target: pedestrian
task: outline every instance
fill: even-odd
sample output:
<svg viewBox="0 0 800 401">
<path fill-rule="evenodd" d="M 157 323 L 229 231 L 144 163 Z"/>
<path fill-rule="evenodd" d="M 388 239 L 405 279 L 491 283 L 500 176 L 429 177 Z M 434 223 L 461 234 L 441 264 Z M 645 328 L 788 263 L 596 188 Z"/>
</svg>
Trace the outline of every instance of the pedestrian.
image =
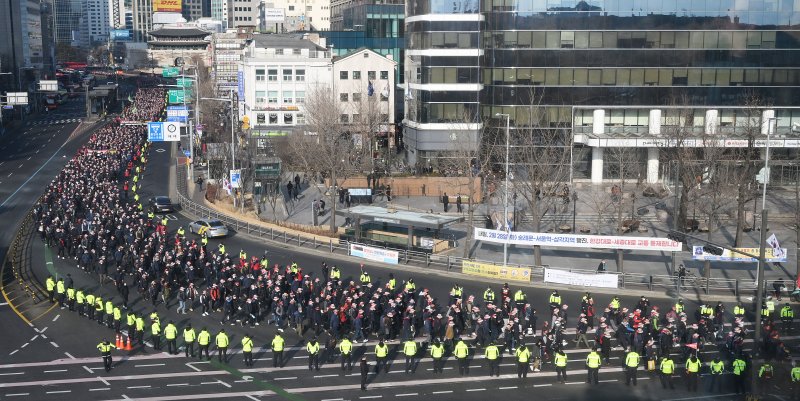
<svg viewBox="0 0 800 401">
<path fill-rule="evenodd" d="M 562 348 L 558 348 L 554 356 L 554 363 L 557 375 L 557 380 L 564 384 L 566 383 L 567 375 L 566 368 L 568 359 Z"/>
<path fill-rule="evenodd" d="M 457 211 L 458 213 L 462 213 L 463 211 L 462 206 L 462 202 L 461 195 L 457 195 L 459 196 L 456 196 L 456 201 Z"/>
<path fill-rule="evenodd" d="M 242 345 L 243 356 L 244 360 L 245 366 L 249 367 L 253 367 L 253 360 L 252 356 L 253 342 L 249 334 L 245 334 L 241 341 Z"/>
<path fill-rule="evenodd" d="M 367 388 L 367 380 L 369 372 L 369 366 L 366 357 L 362 357 L 360 366 L 361 374 L 361 390 L 366 392 Z"/>
<path fill-rule="evenodd" d="M 320 345 L 315 335 L 307 344 L 306 348 L 309 355 L 308 358 L 308 368 L 310 372 L 314 368 L 318 371 L 320 370 L 319 365 L 319 361 Z"/>
<path fill-rule="evenodd" d="M 599 385 L 599 369 L 603 360 L 597 351 L 596 345 L 587 356 L 586 360 L 587 372 L 587 378 L 586 383 L 590 384 Z"/>
<path fill-rule="evenodd" d="M 194 344 L 196 339 L 196 332 L 192 327 L 190 323 L 184 328 L 183 334 L 184 338 L 185 352 L 185 357 L 190 357 L 194 358 L 195 354 L 194 348 Z"/>
<path fill-rule="evenodd" d="M 218 351 L 218 362 L 227 362 L 227 349 L 229 345 L 229 339 L 223 328 L 217 335 L 215 341 Z"/>
<path fill-rule="evenodd" d="M 112 368 L 112 360 L 111 349 L 116 349 L 117 347 L 104 339 L 102 342 L 97 345 L 97 349 L 101 352 L 101 354 L 106 372 L 109 372 Z"/>
<path fill-rule="evenodd" d="M 758 372 L 758 379 L 760 383 L 759 385 L 759 389 L 762 395 L 765 394 L 768 389 L 771 389 L 771 385 L 773 377 L 774 371 L 772 365 L 768 362 L 764 362 L 761 366 Z"/>
<path fill-rule="evenodd" d="M 386 187 L 385 192 L 387 197 L 387 201 L 390 202 L 391 202 L 391 186 L 387 184 Z"/>
<path fill-rule="evenodd" d="M 792 387 L 793 399 L 796 400 L 800 400 L 800 366 L 798 366 L 798 362 L 796 360 L 792 362 L 792 368 L 790 372 L 791 383 Z"/>
<path fill-rule="evenodd" d="M 449 198 L 446 192 L 442 195 L 443 210 L 445 213 L 448 212 L 448 208 Z"/>
<path fill-rule="evenodd" d="M 207 329 L 204 327 L 198 335 L 197 340 L 199 349 L 199 353 L 198 358 L 202 360 L 204 351 L 205 351 L 206 359 L 210 361 L 209 349 L 211 336 Z"/>
<path fill-rule="evenodd" d="M 639 353 L 634 351 L 633 347 L 628 349 L 628 352 L 625 359 L 625 367 L 626 385 L 630 386 L 631 380 L 634 386 L 638 385 L 637 384 L 637 372 L 640 359 Z"/>
<path fill-rule="evenodd" d="M 284 346 L 285 342 L 281 334 L 283 330 L 279 328 L 271 343 L 273 354 L 273 367 L 283 367 L 283 356 Z"/>
<path fill-rule="evenodd" d="M 490 376 L 495 375 L 499 377 L 500 376 L 499 361 L 500 352 L 498 348 L 492 340 L 485 350 L 485 357 L 489 363 L 490 369 Z"/>
<path fill-rule="evenodd" d="M 604 259 L 602 260 L 601 260 L 597 268 L 597 273 L 602 273 L 606 272 L 606 265 L 607 263 L 605 259 Z"/>
<path fill-rule="evenodd" d="M 414 358 L 416 354 L 417 350 L 417 345 L 413 338 L 406 341 L 403 346 L 403 352 L 405 356 L 405 374 L 413 373 L 414 362 Z"/>
</svg>

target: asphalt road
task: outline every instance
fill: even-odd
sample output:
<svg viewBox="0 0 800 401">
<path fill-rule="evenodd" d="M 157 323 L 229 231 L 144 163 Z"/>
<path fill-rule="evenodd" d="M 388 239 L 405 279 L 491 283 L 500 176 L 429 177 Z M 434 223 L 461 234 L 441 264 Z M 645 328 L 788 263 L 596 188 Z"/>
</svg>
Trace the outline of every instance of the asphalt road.
<svg viewBox="0 0 800 401">
<path fill-rule="evenodd" d="M 4 323 L 0 352 L 0 398 L 27 398 L 47 400 L 96 399 L 272 399 L 281 398 L 297 400 L 396 399 L 476 400 L 495 399 L 521 400 L 535 397 L 549 400 L 566 399 L 647 399 L 672 400 L 716 396 L 709 393 L 687 394 L 681 378 L 677 380 L 678 391 L 663 391 L 656 377 L 650 377 L 643 371 L 638 387 L 625 387 L 620 360 L 621 350 L 612 351 L 613 363 L 601 371 L 599 387 L 584 385 L 584 362 L 587 350 L 568 347 L 568 384 L 556 384 L 552 365 L 547 365 L 543 372 L 533 373 L 524 381 L 517 378 L 513 357 L 506 356 L 501 363 L 501 377 L 489 377 L 482 348 L 474 352 L 469 376 L 459 376 L 454 361 L 448 359 L 444 374 L 433 375 L 429 358 L 423 358 L 417 365 L 413 374 L 404 374 L 404 359 L 398 354 L 397 343 L 392 343 L 391 372 L 370 376 L 368 392 L 359 391 L 358 366 L 351 372 L 341 372 L 338 362 L 325 364 L 320 371 L 308 372 L 303 339 L 291 330 L 286 331 L 289 361 L 281 368 L 272 368 L 271 351 L 262 347 L 255 355 L 255 368 L 245 368 L 237 351 L 241 336 L 246 332 L 253 336 L 257 348 L 266 345 L 275 333 L 275 327 L 262 325 L 250 330 L 236 326 L 221 326 L 218 312 L 202 318 L 197 311 L 180 316 L 175 313 L 176 301 L 171 301 L 168 310 L 163 304 L 157 307 L 163 323 L 172 319 L 180 328 L 190 321 L 195 328 L 207 327 L 214 333 L 224 327 L 230 336 L 232 347 L 228 363 L 218 363 L 215 355 L 210 362 L 170 355 L 147 348 L 129 352 L 115 351 L 116 368 L 106 375 L 95 346 L 103 338 L 113 339 L 113 331 L 63 309 L 55 308 L 38 318 L 31 328 L 14 317 L 8 307 L 0 307 L 0 318 Z M 356 279 L 359 271 L 357 260 L 334 261 L 330 255 L 296 253 L 293 248 L 236 233 L 222 241 L 233 255 L 242 248 L 253 256 L 268 250 L 271 264 L 295 262 L 316 275 L 323 260 L 339 265 L 344 279 Z M 104 300 L 117 294 L 110 285 L 100 286 L 96 277 L 84 274 L 75 267 L 74 261 L 56 259 L 55 254 L 34 239 L 34 271 L 41 279 L 51 272 L 72 275 L 78 287 L 103 295 Z M 402 268 L 385 268 L 367 265 L 375 284 L 381 284 L 391 271 L 401 280 L 413 276 L 418 288 L 428 288 L 443 304 L 455 279 L 442 272 L 431 274 L 410 273 Z M 172 151 L 167 145 L 155 144 L 143 182 L 141 196 L 168 194 L 174 183 L 167 179 Z M 545 311 L 549 289 L 527 287 L 528 300 L 540 311 Z M 467 294 L 480 295 L 487 286 L 479 280 L 458 279 Z M 355 348 L 356 357 L 364 355 L 374 366 L 374 337 L 369 343 Z M 583 291 L 560 291 L 566 303 L 577 306 Z M 170 223 L 170 231 L 188 223 L 192 217 L 177 212 Z M 136 297 L 134 291 L 130 307 L 139 312 L 150 312 L 152 307 Z M 631 305 L 638 300 L 638 294 L 619 294 L 623 305 Z M 667 297 L 652 301 L 667 309 L 675 300 Z M 612 296 L 599 294 L 595 296 L 597 306 L 607 304 Z M 702 350 L 708 359 L 716 353 L 714 345 Z M 772 394 L 784 395 L 783 390 L 769 389 Z M 796 344 L 797 336 L 786 337 L 791 344 Z M 220 240 L 211 240 L 209 245 L 213 250 Z M 711 399 L 734 399 L 729 395 Z M 569 326 L 574 327 L 574 309 Z M 726 382 L 725 395 L 732 388 Z M 500 286 L 492 284 L 497 293 Z"/>
</svg>

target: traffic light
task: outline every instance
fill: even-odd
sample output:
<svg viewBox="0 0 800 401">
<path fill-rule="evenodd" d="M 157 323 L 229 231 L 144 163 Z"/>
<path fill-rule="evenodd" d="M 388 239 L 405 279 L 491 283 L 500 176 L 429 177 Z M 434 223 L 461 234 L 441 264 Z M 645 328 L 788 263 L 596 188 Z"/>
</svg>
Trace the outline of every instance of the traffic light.
<svg viewBox="0 0 800 401">
<path fill-rule="evenodd" d="M 676 242 L 681 242 L 681 243 L 685 242 L 686 236 L 683 234 L 678 232 L 672 231 L 668 233 L 667 238 Z"/>
<path fill-rule="evenodd" d="M 245 130 L 249 129 L 250 127 L 250 121 L 249 117 L 245 115 L 242 120 L 242 129 Z"/>
<path fill-rule="evenodd" d="M 702 247 L 703 251 L 704 252 L 712 255 L 721 256 L 723 253 L 723 249 L 720 247 L 715 246 L 711 245 L 706 245 Z"/>
</svg>

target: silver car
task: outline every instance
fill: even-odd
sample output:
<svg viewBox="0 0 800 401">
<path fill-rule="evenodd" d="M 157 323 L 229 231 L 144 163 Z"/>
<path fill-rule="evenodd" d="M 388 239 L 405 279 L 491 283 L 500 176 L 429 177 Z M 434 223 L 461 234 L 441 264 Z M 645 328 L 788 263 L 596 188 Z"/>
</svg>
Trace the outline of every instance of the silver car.
<svg viewBox="0 0 800 401">
<path fill-rule="evenodd" d="M 200 235 L 205 233 L 208 238 L 224 237 L 228 235 L 229 231 L 225 224 L 219 220 L 215 219 L 200 219 L 189 224 L 190 232 Z"/>
</svg>

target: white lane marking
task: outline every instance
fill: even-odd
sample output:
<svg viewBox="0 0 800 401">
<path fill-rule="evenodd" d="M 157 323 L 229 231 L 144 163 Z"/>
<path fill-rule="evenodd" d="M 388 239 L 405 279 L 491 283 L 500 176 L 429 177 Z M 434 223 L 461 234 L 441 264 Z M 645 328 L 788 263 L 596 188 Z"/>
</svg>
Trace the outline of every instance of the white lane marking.
<svg viewBox="0 0 800 401">
<path fill-rule="evenodd" d="M 148 367 L 161 366 L 165 366 L 165 363 L 159 363 L 155 364 L 148 364 L 134 365 L 134 367 Z"/>
<path fill-rule="evenodd" d="M 499 387 L 500 390 L 512 389 L 516 389 L 519 387 L 515 386 L 509 386 L 507 387 Z"/>
<path fill-rule="evenodd" d="M 39 336 L 39 334 L 38 334 L 34 336 L 28 341 L 32 341 L 31 342 L 38 338 Z"/>
<path fill-rule="evenodd" d="M 298 378 L 296 377 L 282 377 L 280 378 L 276 378 L 272 379 L 277 381 L 280 380 L 293 380 Z"/>
<path fill-rule="evenodd" d="M 435 391 L 431 393 L 433 394 L 446 394 L 453 393 L 453 391 L 451 390 L 448 390 L 444 391 Z"/>
<path fill-rule="evenodd" d="M 4 395 L 7 397 L 22 396 L 27 396 L 31 393 L 13 393 L 12 394 L 8 394 Z"/>
<path fill-rule="evenodd" d="M 65 355 L 71 359 L 78 359 L 74 357 L 74 356 L 67 352 L 64 352 Z"/>
<path fill-rule="evenodd" d="M 0 306 L 5 306 L 9 304 L 6 302 L 2 302 L 1 304 L 0 302 Z"/>
<path fill-rule="evenodd" d="M 18 168 L 24 167 L 23 166 L 23 164 L 20 164 Z"/>
<path fill-rule="evenodd" d="M 189 384 L 187 383 L 176 383 L 172 384 L 168 384 L 165 386 L 169 387 L 184 386 L 189 386 Z"/>
<path fill-rule="evenodd" d="M 195 371 L 199 372 L 202 370 L 199 368 L 194 366 L 194 364 L 210 364 L 210 362 L 208 361 L 204 361 L 200 362 L 191 362 L 184 364 L 188 367 L 194 370 Z"/>
<path fill-rule="evenodd" d="M 101 391 L 110 390 L 109 386 L 104 388 L 97 388 L 89 389 L 90 392 L 95 391 Z"/>
<path fill-rule="evenodd" d="M 358 398 L 360 399 L 369 399 L 382 398 L 382 395 L 378 395 L 376 396 L 362 396 Z"/>
<path fill-rule="evenodd" d="M 37 329 L 37 331 L 41 334 L 42 334 L 50 327 L 48 326 L 40 330 Z"/>
<path fill-rule="evenodd" d="M 56 394 L 65 393 L 69 393 L 72 391 L 70 390 L 60 390 L 58 391 L 50 391 L 45 393 L 48 394 Z"/>
<path fill-rule="evenodd" d="M 43 339 L 47 339 L 48 337 L 46 335 L 42 334 L 41 336 Z"/>
<path fill-rule="evenodd" d="M 15 375 L 21 375 L 25 373 L 23 372 L 12 372 L 10 373 L 0 373 L 0 376 Z"/>
<path fill-rule="evenodd" d="M 619 381 L 615 379 L 611 379 L 609 380 L 600 380 L 597 382 L 604 382 L 602 383 L 609 382 L 615 382 Z M 695 398 L 697 397 L 692 397 Z"/>
<path fill-rule="evenodd" d="M 93 374 L 92 368 L 91 370 L 88 366 L 84 365 L 82 367 L 91 374 Z"/>
<path fill-rule="evenodd" d="M 11 177 L 13 174 L 14 173 L 9 173 L 7 177 Z"/>
<path fill-rule="evenodd" d="M 17 349 L 15 350 L 10 353 L 9 352 L 9 356 L 13 355 L 19 351 L 19 349 Z"/>
<path fill-rule="evenodd" d="M 312 377 L 317 378 L 321 378 L 332 377 L 336 377 L 339 375 L 337 374 L 330 374 L 328 375 L 316 375 Z"/>
<path fill-rule="evenodd" d="M 60 314 L 56 315 L 52 320 L 52 322 L 53 322 L 57 321 L 60 317 Z"/>
<path fill-rule="evenodd" d="M 51 341 L 50 343 L 53 347 L 58 348 L 59 348 L 58 344 L 54 343 L 56 342 Z"/>
<path fill-rule="evenodd" d="M 546 384 L 537 384 L 533 386 L 535 387 L 541 387 L 552 386 L 552 384 L 550 383 Z"/>
<path fill-rule="evenodd" d="M 128 386 L 127 389 L 140 389 L 151 388 L 151 386 L 149 385 L 145 385 L 143 386 Z"/>
<path fill-rule="evenodd" d="M 480 389 L 467 389 L 466 392 L 471 392 L 484 391 L 487 389 L 483 388 L 478 388 Z"/>
<path fill-rule="evenodd" d="M 30 343 L 28 342 L 24 343 L 20 348 L 24 348 L 28 346 Z"/>
<path fill-rule="evenodd" d="M 333 399 L 324 399 L 320 401 L 342 401 L 345 399 L 341 398 L 335 398 Z"/>
<path fill-rule="evenodd" d="M 259 399 L 251 395 L 246 395 L 246 398 L 248 398 L 255 401 L 259 401 Z"/>
<path fill-rule="evenodd" d="M 232 388 L 232 385 L 229 384 L 221 380 L 218 380 L 218 383 L 223 385 L 224 386 L 228 388 Z"/>
<path fill-rule="evenodd" d="M 584 384 L 584 382 L 567 382 L 564 384 L 569 385 Z"/>
<path fill-rule="evenodd" d="M 56 373 L 69 371 L 66 369 L 60 369 L 58 370 L 47 370 L 43 372 L 45 373 Z"/>
<path fill-rule="evenodd" d="M 662 400 L 665 401 L 685 401 L 697 399 L 715 398 L 724 397 L 734 396 L 737 394 L 731 393 L 727 394 L 714 395 L 704 396 L 700 396 L 684 398 L 668 399 Z"/>
<path fill-rule="evenodd" d="M 28 161 L 31 160 L 32 156 L 29 156 L 27 159 Z"/>
<path fill-rule="evenodd" d="M 399 397 L 414 396 L 418 396 L 418 393 L 405 393 L 403 394 L 397 394 L 394 396 Z"/>
<path fill-rule="evenodd" d="M 102 377 L 100 376 L 96 377 L 101 381 L 107 386 L 110 386 L 110 383 Z"/>
</svg>

